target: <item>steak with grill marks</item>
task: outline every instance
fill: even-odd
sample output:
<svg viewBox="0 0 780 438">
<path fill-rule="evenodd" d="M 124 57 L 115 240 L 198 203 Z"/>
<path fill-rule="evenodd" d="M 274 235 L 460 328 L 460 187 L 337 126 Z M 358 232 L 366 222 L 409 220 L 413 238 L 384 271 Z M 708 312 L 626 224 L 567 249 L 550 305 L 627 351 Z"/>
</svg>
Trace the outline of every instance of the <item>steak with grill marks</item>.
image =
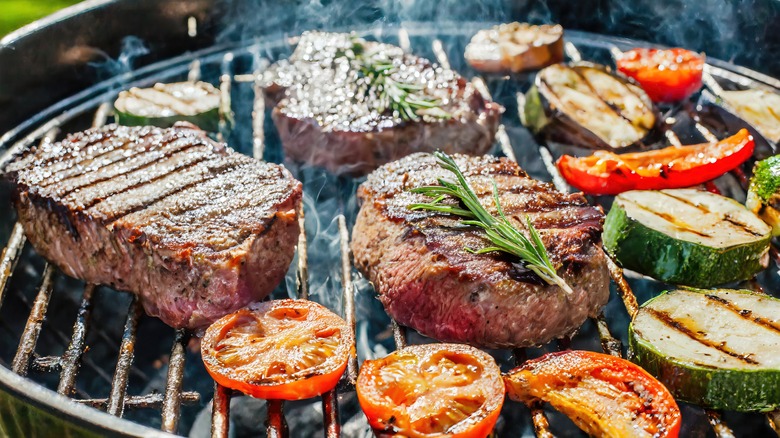
<svg viewBox="0 0 780 438">
<path fill-rule="evenodd" d="M 526 214 L 539 232 L 553 264 L 558 267 L 558 273 L 574 289 L 572 294 L 545 283 L 513 257 L 499 252 L 476 254 L 465 251 L 490 246 L 483 229 L 461 225 L 459 218 L 440 213 L 408 210 L 410 204 L 431 201 L 426 196 L 409 192 L 411 188 L 438 184 L 438 178 L 455 179 L 451 173 L 440 168 L 432 155 L 419 153 L 383 166 L 371 174 L 358 190 L 361 207 L 354 229 L 351 245 L 356 264 L 373 283 L 388 314 L 400 323 L 441 341 L 460 342 L 488 348 L 522 347 L 543 344 L 573 332 L 590 316 L 596 316 L 609 298 L 609 276 L 604 255 L 599 245 L 604 212 L 590 205 L 581 194 L 562 194 L 549 185 L 532 179 L 515 163 L 505 158 L 453 156 L 484 206 L 493 214 L 498 214 L 492 199 L 493 179 L 497 185 L 501 206 L 511 222 L 527 234 L 524 224 Z"/>
<path fill-rule="evenodd" d="M 486 99 L 468 82 L 454 71 L 432 64 L 428 60 L 404 53 L 400 47 L 366 41 L 351 34 L 307 32 L 302 35 L 292 56 L 272 66 L 265 75 L 266 94 L 274 107 L 272 115 L 288 159 L 325 168 L 336 174 L 364 174 L 383 164 L 413 153 L 440 150 L 450 153 L 485 154 L 492 146 L 503 107 Z M 438 100 L 440 109 L 448 114 L 444 117 L 433 116 L 434 110 L 418 110 L 419 120 L 407 120 L 390 110 L 381 95 L 381 86 L 373 84 L 362 69 L 366 63 L 346 55 L 357 51 L 364 57 L 377 56 L 394 66 L 388 79 L 420 89 L 415 93 L 423 98 Z"/>
<path fill-rule="evenodd" d="M 64 141 L 35 148 L 9 165 L 6 171 L 15 185 L 15 203 L 24 231 L 37 252 L 69 275 L 91 283 L 107 285 L 137 294 L 147 313 L 174 327 L 199 328 L 253 301 L 266 297 L 281 281 L 291 261 L 299 231 L 297 216 L 303 187 L 284 167 L 243 156 L 208 138 L 204 132 L 189 124 L 166 128 L 109 126 L 68 136 Z"/>
</svg>

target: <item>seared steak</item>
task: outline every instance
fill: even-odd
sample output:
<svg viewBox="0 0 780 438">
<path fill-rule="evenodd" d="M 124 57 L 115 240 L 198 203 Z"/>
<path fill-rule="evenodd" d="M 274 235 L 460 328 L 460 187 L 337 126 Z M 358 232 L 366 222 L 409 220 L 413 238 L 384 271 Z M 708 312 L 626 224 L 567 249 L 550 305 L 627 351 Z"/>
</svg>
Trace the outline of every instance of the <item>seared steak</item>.
<svg viewBox="0 0 780 438">
<path fill-rule="evenodd" d="M 268 97 L 275 105 L 272 115 L 288 159 L 325 168 L 334 173 L 364 174 L 383 164 L 415 152 L 440 150 L 451 153 L 484 154 L 492 145 L 502 107 L 483 98 L 470 83 L 453 71 L 439 67 L 422 58 L 405 54 L 399 47 L 367 41 L 350 34 L 308 32 L 303 34 L 291 57 L 272 66 L 266 76 Z M 418 110 L 417 120 L 404 118 L 387 105 L 381 94 L 382 89 L 365 74 L 366 57 L 379 58 L 393 65 L 393 73 L 388 76 L 394 82 L 419 87 L 415 94 L 439 101 L 438 110 Z"/>
<path fill-rule="evenodd" d="M 441 341 L 460 342 L 488 348 L 502 348 L 538 345 L 574 332 L 588 316 L 596 315 L 609 298 L 609 278 L 604 255 L 599 245 L 603 219 L 602 210 L 589 206 L 582 194 L 562 194 L 549 184 L 533 180 L 513 161 L 491 157 L 454 156 L 485 208 L 497 215 L 492 198 L 492 180 L 496 182 L 505 214 L 519 229 L 524 230 L 525 215 L 529 216 L 538 231 L 559 274 L 575 291 L 569 295 L 559 287 L 548 285 L 511 256 L 497 252 L 478 255 L 467 252 L 464 248 L 480 249 L 490 245 L 482 229 L 460 225 L 459 218 L 437 213 L 408 210 L 409 204 L 430 201 L 425 196 L 408 192 L 410 188 L 438 184 L 439 177 L 454 180 L 454 176 L 438 166 L 433 155 L 419 153 L 383 166 L 371 174 L 357 192 L 362 204 L 353 233 L 352 248 L 356 264 L 373 283 L 389 315 L 400 323 Z"/>
<path fill-rule="evenodd" d="M 189 124 L 168 128 L 108 126 L 68 136 L 64 141 L 35 148 L 7 167 L 16 188 L 15 203 L 24 231 L 36 250 L 68 275 L 93 283 L 107 285 L 139 295 L 146 312 L 175 327 L 197 328 L 269 294 L 282 279 L 293 256 L 298 234 L 297 210 L 302 196 L 302 187 L 285 168 L 246 157 L 210 140 L 204 132 Z"/>
</svg>

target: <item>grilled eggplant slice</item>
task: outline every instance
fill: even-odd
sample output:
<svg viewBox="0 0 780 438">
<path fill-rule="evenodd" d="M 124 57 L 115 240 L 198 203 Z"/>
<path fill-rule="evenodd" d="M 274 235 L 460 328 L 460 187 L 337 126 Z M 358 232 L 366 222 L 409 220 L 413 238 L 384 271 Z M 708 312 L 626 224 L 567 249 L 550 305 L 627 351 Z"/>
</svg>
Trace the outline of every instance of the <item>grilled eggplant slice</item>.
<svg viewBox="0 0 780 438">
<path fill-rule="evenodd" d="M 772 227 L 772 232 L 773 236 L 780 236 L 780 155 L 776 155 L 756 163 L 753 172 L 753 176 L 750 183 L 746 204 L 747 208 L 754 212 Z"/>
<path fill-rule="evenodd" d="M 525 106 L 521 114 L 522 123 L 536 133 L 550 140 L 567 144 L 595 149 L 620 150 L 639 143 L 648 136 L 658 122 L 657 111 L 644 91 L 626 78 L 613 74 L 602 66 L 591 64 L 581 64 L 575 65 L 555 64 L 540 71 L 536 78 L 534 86 L 527 93 Z"/>
<path fill-rule="evenodd" d="M 526 23 L 513 22 L 499 25 L 489 29 L 479 31 L 472 39 L 465 49 L 465 57 L 468 63 L 477 70 L 489 73 L 503 73 L 508 72 L 517 73 L 532 70 L 537 70 L 564 60 L 563 29 L 560 25 L 533 25 Z"/>
<path fill-rule="evenodd" d="M 158 83 L 150 88 L 132 88 L 120 93 L 114 105 L 118 124 L 129 126 L 142 126 L 151 125 L 161 127 L 169 127 L 180 121 L 189 122 L 208 132 L 215 132 L 219 129 L 220 111 L 220 91 L 209 83 L 201 82 L 182 82 L 168 84 Z"/>
<path fill-rule="evenodd" d="M 750 124 L 763 136 L 776 144 L 780 142 L 780 95 L 769 91 L 750 89 L 752 90 L 732 91 L 723 91 L 719 96 L 726 109 L 730 111 Z"/>
<path fill-rule="evenodd" d="M 644 304 L 629 327 L 629 342 L 632 359 L 662 382 L 678 399 L 711 408 L 741 411 L 765 411 L 780 408 L 780 303 L 778 299 L 748 291 L 722 290 L 677 290 L 660 295 Z"/>
<path fill-rule="evenodd" d="M 605 221 L 603 239 L 605 249 L 625 267 L 665 282 L 697 287 L 708 287 L 749 278 L 767 266 L 771 230 L 761 219 L 734 200 L 707 192 L 690 189 L 673 189 L 657 191 L 629 191 L 617 196 Z"/>
</svg>

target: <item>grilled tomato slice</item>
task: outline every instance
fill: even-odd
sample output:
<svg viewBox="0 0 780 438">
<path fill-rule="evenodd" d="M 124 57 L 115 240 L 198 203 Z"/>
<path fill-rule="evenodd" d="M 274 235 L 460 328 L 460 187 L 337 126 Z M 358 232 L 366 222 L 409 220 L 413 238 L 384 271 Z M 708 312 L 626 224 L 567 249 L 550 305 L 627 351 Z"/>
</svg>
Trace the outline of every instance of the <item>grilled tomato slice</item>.
<svg viewBox="0 0 780 438">
<path fill-rule="evenodd" d="M 498 418 L 503 402 L 505 393 L 499 369 L 492 357 L 478 349 L 466 345 L 446 344 L 427 344 L 407 347 L 394 352 L 382 359 L 365 361 L 360 371 L 357 383 L 357 393 L 360 405 L 377 435 L 388 434 L 410 437 L 429 437 L 445 435 L 455 437 L 486 437 L 492 430 Z"/>
<path fill-rule="evenodd" d="M 548 354 L 530 361 L 504 375 L 504 380 L 510 398 L 527 403 L 543 400 L 571 418 L 573 422 L 591 436 L 620 437 L 674 438 L 678 436 L 681 422 L 680 410 L 669 391 L 642 368 L 624 359 L 604 354 L 587 351 L 566 351 Z"/>
<path fill-rule="evenodd" d="M 702 86 L 702 79 L 705 57 L 695 52 L 679 48 L 664 50 L 656 49 L 638 48 L 623 53 L 616 62 L 618 70 L 624 74 L 635 79 L 642 87 L 654 102 L 673 102 L 686 99 Z"/>
<path fill-rule="evenodd" d="M 305 300 L 284 299 L 256 304 L 223 317 L 208 328 L 202 342 L 202 357 L 208 372 L 219 384 L 258 398 L 292 400 L 314 397 L 334 388 L 346 368 L 349 355 L 354 349 L 353 335 L 346 322 L 338 316 L 319 304 Z"/>
</svg>

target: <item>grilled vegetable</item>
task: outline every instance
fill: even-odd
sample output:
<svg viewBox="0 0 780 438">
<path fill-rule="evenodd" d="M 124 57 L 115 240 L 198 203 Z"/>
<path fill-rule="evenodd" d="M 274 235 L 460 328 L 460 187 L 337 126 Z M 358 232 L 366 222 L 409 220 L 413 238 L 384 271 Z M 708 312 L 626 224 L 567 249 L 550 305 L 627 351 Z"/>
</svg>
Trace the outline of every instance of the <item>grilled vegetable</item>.
<svg viewBox="0 0 780 438">
<path fill-rule="evenodd" d="M 526 23 L 513 22 L 496 26 L 490 29 L 480 31 L 472 38 L 470 43 L 466 46 L 465 55 L 467 62 L 479 71 L 494 73 L 511 72 L 515 73 L 532 70 L 536 70 L 563 61 L 564 57 L 563 42 L 563 28 L 559 25 L 543 25 L 539 26 Z"/>
<path fill-rule="evenodd" d="M 747 130 L 743 129 L 733 136 L 716 143 L 707 143 L 693 146 L 677 147 L 669 147 L 659 150 L 618 155 L 607 151 L 598 151 L 591 156 L 580 158 L 564 155 L 558 160 L 557 165 L 562 175 L 570 185 L 588 194 L 609 195 L 637 189 L 643 190 L 690 187 L 713 179 L 735 168 L 752 156 L 754 148 L 754 142 Z"/>
<path fill-rule="evenodd" d="M 549 354 L 527 362 L 504 376 L 508 394 L 512 399 L 528 403 L 540 400 L 547 402 L 570 418 L 579 427 L 592 436 L 605 437 L 678 437 L 681 420 L 681 415 L 678 407 L 668 390 L 649 374 L 633 363 L 613 356 L 587 351 L 563 351 Z"/>
<path fill-rule="evenodd" d="M 712 408 L 742 411 L 766 411 L 780 407 L 780 300 L 750 291 L 722 290 L 676 290 L 661 295 L 647 302 L 638 312 L 629 328 L 629 342 L 634 360 L 658 378 L 678 399 Z"/>
<path fill-rule="evenodd" d="M 179 121 L 186 121 L 192 123 L 205 131 L 214 132 L 218 130 L 220 115 L 220 91 L 210 84 L 203 82 L 183 82 L 168 84 L 157 83 L 151 88 L 132 88 L 120 93 L 114 105 L 118 123 L 127 126 L 139 126 L 152 125 L 162 127 L 169 127 Z"/>
<path fill-rule="evenodd" d="M 773 236 L 780 236 L 780 155 L 776 155 L 756 163 L 753 172 L 753 176 L 751 180 L 746 203 L 747 207 L 755 213 L 771 226 Z"/>
<path fill-rule="evenodd" d="M 656 123 L 656 111 L 647 95 L 640 88 L 624 78 L 613 75 L 602 66 L 586 64 L 571 66 L 556 64 L 544 69 L 537 75 L 534 86 L 529 90 L 521 117 L 523 123 L 533 131 L 551 140 L 596 149 L 621 149 L 638 143 L 647 136 Z"/>
<path fill-rule="evenodd" d="M 742 91 L 724 91 L 718 95 L 727 109 L 746 121 L 751 125 L 762 135 L 769 140 L 775 143 L 780 143 L 780 94 L 762 90 L 744 90 Z"/>
<path fill-rule="evenodd" d="M 410 346 L 394 352 L 382 359 L 365 361 L 361 368 L 356 387 L 359 402 L 371 426 L 379 436 L 431 437 L 436 436 L 483 438 L 490 434 L 498 418 L 504 399 L 504 388 L 499 369 L 492 357 L 478 349 L 466 345 L 454 344 L 429 344 Z"/>
<path fill-rule="evenodd" d="M 617 68 L 622 73 L 636 80 L 654 102 L 673 102 L 686 99 L 701 88 L 705 57 L 695 52 L 679 48 L 675 48 L 664 50 L 657 49 L 637 48 L 623 53 L 616 61 Z"/>
<path fill-rule="evenodd" d="M 345 321 L 322 306 L 311 301 L 287 299 L 260 303 L 223 317 L 208 328 L 202 342 L 202 357 L 207 370 L 214 380 L 224 386 L 258 398 L 293 400 L 315 397 L 334 388 L 344 371 L 354 344 L 352 333 Z"/>
<path fill-rule="evenodd" d="M 690 189 L 655 191 L 630 191 L 617 196 L 605 221 L 603 239 L 605 249 L 625 267 L 670 283 L 699 287 L 706 287 L 749 278 L 767 266 L 770 235 L 771 229 L 754 214 L 734 200 L 707 192 Z"/>
</svg>

